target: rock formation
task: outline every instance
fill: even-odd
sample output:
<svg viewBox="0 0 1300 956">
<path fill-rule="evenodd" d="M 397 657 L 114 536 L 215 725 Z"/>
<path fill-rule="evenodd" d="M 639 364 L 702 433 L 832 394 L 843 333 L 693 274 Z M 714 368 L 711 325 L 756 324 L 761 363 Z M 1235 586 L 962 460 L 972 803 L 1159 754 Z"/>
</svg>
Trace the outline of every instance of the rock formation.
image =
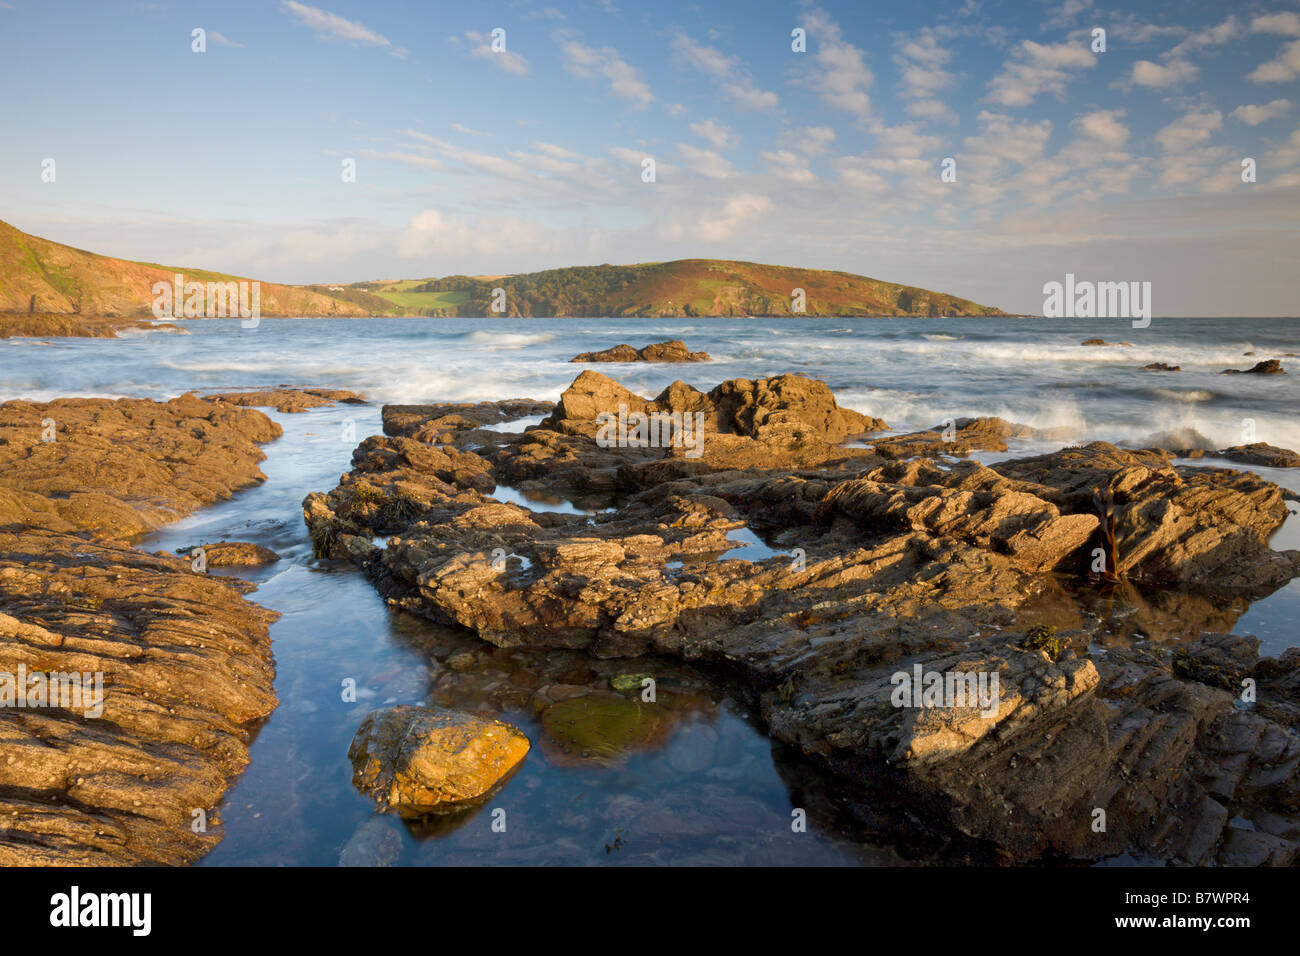
<svg viewBox="0 0 1300 956">
<path fill-rule="evenodd" d="M 656 362 L 667 363 L 706 362 L 712 360 L 707 352 L 691 352 L 684 342 L 679 340 L 671 340 L 648 345 L 639 350 L 627 344 L 621 344 L 601 351 L 581 353 L 569 361 L 590 363 L 605 362 Z"/>
<path fill-rule="evenodd" d="M 347 753 L 354 766 L 354 785 L 374 797 L 383 809 L 396 811 L 401 816 L 417 817 L 432 813 L 450 813 L 466 809 L 484 800 L 502 780 L 515 770 L 529 751 L 529 740 L 515 728 L 501 722 L 441 708 L 402 706 L 368 714 L 359 729 Z"/>
<path fill-rule="evenodd" d="M 195 860 L 219 841 L 215 809 L 230 778 L 248 765 L 248 725 L 275 708 L 268 628 L 277 615 L 243 599 L 251 584 L 197 572 L 191 559 L 144 553 L 125 541 L 262 480 L 259 444 L 279 436 L 280 428 L 262 413 L 185 396 L 170 401 L 65 399 L 42 404 L 16 401 L 0 404 L 0 695 L 10 697 L 0 709 L 0 865 L 175 864 Z M 18 674 L 61 680 L 70 692 L 17 707 Z"/>
<path fill-rule="evenodd" d="M 1281 489 L 1248 473 L 1177 466 L 1163 450 L 1127 451 L 1099 442 L 990 466 L 933 459 L 935 432 L 851 448 L 840 441 L 886 427 L 883 422 L 839 407 L 824 384 L 797 376 L 725 382 L 706 394 L 679 382 L 649 400 L 594 372 L 583 372 L 543 422 L 521 433 L 490 433 L 448 416 L 445 407 L 405 407 L 398 425 L 362 443 L 338 488 L 306 498 L 303 512 L 322 555 L 349 559 L 368 574 L 388 601 L 503 647 L 578 648 L 598 659 L 667 654 L 710 665 L 747 686 L 772 734 L 856 782 L 872 807 L 899 806 L 888 826 L 944 834 L 996 859 L 1033 860 L 1049 852 L 1089 860 L 1128 850 L 1183 862 L 1290 861 L 1300 843 L 1292 811 L 1300 794 L 1296 698 L 1298 654 L 1262 660 L 1247 646 L 1231 671 L 1190 666 L 1159 644 L 1111 645 L 1096 653 L 1086 617 L 1062 614 L 1062 631 L 1034 623 L 1042 608 L 1073 608 L 1075 589 L 1114 588 L 1147 614 L 1186 623 L 1194 659 L 1210 653 L 1205 625 L 1232 626 L 1205 594 L 1260 597 L 1300 574 L 1300 552 L 1273 552 L 1267 541 L 1288 515 Z M 682 448 L 599 444 L 597 416 L 620 405 L 641 413 L 700 413 L 705 424 L 702 456 L 687 459 Z M 897 677 L 917 673 L 998 676 L 996 707 L 898 705 Z M 604 495 L 614 508 L 593 516 L 532 511 L 491 497 L 498 481 L 520 488 Z M 1002 447 L 1024 427 L 982 418 L 953 424 L 967 447 Z M 737 557 L 728 533 L 749 525 L 785 554 L 755 562 Z M 1249 675 L 1264 689 L 1253 708 L 1233 698 L 1236 676 Z M 1227 821 L 1250 819 L 1265 837 L 1242 837 Z M 1097 806 L 1109 813 L 1105 834 L 1090 827 Z"/>
</svg>

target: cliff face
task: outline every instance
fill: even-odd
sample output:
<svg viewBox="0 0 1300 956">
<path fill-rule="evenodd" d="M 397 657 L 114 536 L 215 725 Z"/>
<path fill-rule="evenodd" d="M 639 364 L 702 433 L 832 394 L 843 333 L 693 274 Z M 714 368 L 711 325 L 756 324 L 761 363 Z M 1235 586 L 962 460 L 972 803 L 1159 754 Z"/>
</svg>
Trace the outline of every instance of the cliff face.
<svg viewBox="0 0 1300 956">
<path fill-rule="evenodd" d="M 190 269 L 135 262 L 94 254 L 23 233 L 6 223 L 0 221 L 0 313 L 80 314 L 87 316 L 151 317 L 154 282 L 173 283 L 177 274 L 183 275 L 186 282 L 240 282 L 241 277 Z M 356 316 L 372 314 L 367 309 L 309 289 L 264 282 L 260 284 L 260 311 L 263 316 Z"/>
</svg>

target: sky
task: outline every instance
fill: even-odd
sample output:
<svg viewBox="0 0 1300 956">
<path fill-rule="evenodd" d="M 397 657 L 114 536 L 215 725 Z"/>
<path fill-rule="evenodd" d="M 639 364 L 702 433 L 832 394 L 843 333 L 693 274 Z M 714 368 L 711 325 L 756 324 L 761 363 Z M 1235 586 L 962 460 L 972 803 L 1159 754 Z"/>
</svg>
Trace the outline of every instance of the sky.
<svg viewBox="0 0 1300 956">
<path fill-rule="evenodd" d="M 1300 2 L 1009 0 L 898 3 L 766 2 L 390 2 L 383 0 L 156 2 L 0 0 L 0 218 L 28 232 L 102 254 L 296 283 L 521 272 L 562 266 L 712 257 L 842 270 L 939 290 L 1016 312 L 1042 313 L 1047 281 L 1150 281 L 1156 315 L 1300 315 Z M 1243 182 L 1243 160 L 1254 160 L 1255 182 Z"/>
</svg>

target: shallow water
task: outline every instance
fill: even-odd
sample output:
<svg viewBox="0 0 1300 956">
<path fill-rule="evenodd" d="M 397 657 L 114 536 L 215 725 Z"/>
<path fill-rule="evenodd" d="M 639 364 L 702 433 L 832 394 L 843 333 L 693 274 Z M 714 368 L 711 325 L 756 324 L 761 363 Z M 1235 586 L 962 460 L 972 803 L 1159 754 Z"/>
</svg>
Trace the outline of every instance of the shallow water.
<svg viewBox="0 0 1300 956">
<path fill-rule="evenodd" d="M 855 837 L 851 827 L 838 827 L 824 800 L 809 809 L 808 832 L 793 833 L 791 812 L 809 784 L 819 792 L 835 783 L 766 737 L 746 709 L 717 688 L 715 679 L 672 661 L 599 662 L 578 653 L 505 651 L 387 607 L 363 575 L 341 563 L 315 560 L 297 506 L 309 491 L 330 487 L 347 466 L 352 446 L 336 438 L 350 417 L 362 436 L 379 430 L 378 409 L 346 406 L 291 415 L 271 413 L 286 429 L 262 466 L 268 482 L 142 540 L 142 548 L 174 550 L 223 539 L 254 540 L 276 549 L 283 560 L 264 569 L 238 569 L 260 587 L 251 598 L 283 614 L 271 628 L 280 705 L 256 733 L 250 768 L 234 783 L 219 813 L 226 835 L 204 865 L 336 865 L 347 847 L 349 860 L 411 865 L 471 864 L 800 863 L 823 865 L 901 862 L 891 850 Z M 471 815 L 420 827 L 380 814 L 352 786 L 346 750 L 365 712 L 380 706 L 429 702 L 491 714 L 520 726 L 534 746 L 523 766 L 485 806 Z M 526 702 L 540 675 L 578 699 L 612 712 L 595 753 L 547 729 Z M 630 672 L 652 672 L 657 680 L 656 712 L 672 716 L 622 738 L 618 731 L 641 707 L 609 691 L 609 677 Z M 500 487 L 497 497 L 540 509 L 579 511 L 566 501 L 543 501 Z M 355 680 L 356 703 L 343 701 L 346 679 Z M 493 831 L 497 811 L 505 811 L 505 832 Z"/>
<path fill-rule="evenodd" d="M 596 369 L 649 396 L 679 377 L 705 390 L 723 379 L 794 371 L 825 378 L 842 404 L 884 418 L 898 431 L 933 425 L 946 418 L 989 413 L 1040 426 L 1070 426 L 1081 440 L 1139 440 L 1157 431 L 1192 427 L 1220 446 L 1243 442 L 1242 419 L 1254 420 L 1255 440 L 1300 447 L 1292 377 L 1219 376 L 1219 370 L 1300 349 L 1300 321 L 1157 320 L 1145 331 L 1103 322 L 1070 326 L 1044 320 L 707 320 L 679 321 L 569 320 L 266 320 L 254 331 L 226 321 L 186 322 L 190 336 L 156 332 L 119 340 L 0 341 L 0 397 L 40 399 L 77 395 L 169 397 L 189 389 L 245 389 L 286 384 L 355 388 L 376 402 L 278 415 L 285 437 L 267 446 L 266 483 L 148 537 L 143 547 L 172 550 L 221 539 L 258 541 L 283 555 L 278 565 L 239 572 L 259 584 L 253 599 L 283 614 L 272 628 L 280 706 L 261 726 L 252 747 L 252 763 L 227 794 L 221 813 L 225 838 L 203 864 L 335 864 L 341 861 L 428 865 L 478 863 L 665 863 L 874 864 L 927 859 L 925 851 L 894 847 L 862 830 L 837 796 L 837 783 L 766 737 L 738 694 L 729 694 L 717 677 L 671 661 L 597 662 L 577 653 L 505 651 L 387 607 L 360 572 L 313 557 L 299 508 L 307 492 L 333 488 L 360 439 L 379 432 L 379 402 L 553 399 L 584 367 L 566 361 L 580 351 L 680 337 L 718 360 L 701 366 L 595 365 Z M 364 713 L 377 706 L 430 701 L 503 717 L 521 727 L 534 745 L 521 770 L 478 812 L 420 829 L 380 815 L 352 788 L 346 749 Z M 1070 600 L 1026 612 L 1069 627 L 1097 614 L 1100 650 L 1110 641 L 1190 639 L 1201 629 L 1225 628 L 1262 637 L 1264 654 L 1295 645 L 1300 581 L 1253 605 L 1204 596 L 1082 590 Z M 635 701 L 610 690 L 610 676 L 652 672 L 670 718 L 648 720 Z M 496 497 L 535 509 L 593 515 L 608 505 L 500 488 Z M 789 550 L 765 540 L 763 529 L 737 529 L 726 559 L 789 559 Z M 1095 335 L 1134 342 L 1133 348 L 1079 348 L 1078 342 Z M 1300 526 L 1294 518 L 1275 537 L 1274 547 L 1300 547 Z M 574 714 L 598 718 L 596 740 L 573 734 Z M 1184 365 L 1183 374 L 1142 373 L 1136 368 L 1154 360 Z M 1034 442 L 984 460 L 1040 453 L 1060 444 Z M 808 809 L 808 832 L 791 832 L 791 810 Z M 1285 470 L 1254 469 L 1294 488 L 1298 478 Z M 342 699 L 349 678 L 358 690 L 355 704 Z"/>
</svg>

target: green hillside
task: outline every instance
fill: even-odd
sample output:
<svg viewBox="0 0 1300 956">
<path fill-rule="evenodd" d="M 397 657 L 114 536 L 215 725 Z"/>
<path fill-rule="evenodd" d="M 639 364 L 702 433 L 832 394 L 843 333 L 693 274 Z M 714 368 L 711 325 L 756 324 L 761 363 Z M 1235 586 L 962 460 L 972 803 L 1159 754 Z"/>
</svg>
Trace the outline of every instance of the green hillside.
<svg viewBox="0 0 1300 956">
<path fill-rule="evenodd" d="M 652 317 L 787 316 L 798 314 L 793 290 L 802 289 L 806 316 L 994 316 L 1004 312 L 951 295 L 847 273 L 724 260 L 693 259 L 630 265 L 578 266 L 517 275 L 469 276 L 298 286 L 261 282 L 261 312 L 264 317 L 359 316 L 495 316 L 493 290 L 503 288 L 506 317 Z M 153 284 L 183 273 L 187 281 L 226 282 L 241 278 L 202 270 L 115 259 L 38 238 L 0 221 L 0 313 L 132 317 L 150 315 Z"/>
<path fill-rule="evenodd" d="M 418 282 L 360 283 L 347 287 L 381 297 L 400 309 L 441 316 L 492 316 L 493 288 L 505 289 L 506 316 L 643 317 L 785 316 L 794 314 L 793 291 L 802 288 L 806 316 L 988 316 L 1005 314 L 1000 310 L 947 294 L 846 273 L 724 260 L 693 259 L 622 266 L 608 265 L 573 267 L 500 277 L 452 276 Z"/>
</svg>

